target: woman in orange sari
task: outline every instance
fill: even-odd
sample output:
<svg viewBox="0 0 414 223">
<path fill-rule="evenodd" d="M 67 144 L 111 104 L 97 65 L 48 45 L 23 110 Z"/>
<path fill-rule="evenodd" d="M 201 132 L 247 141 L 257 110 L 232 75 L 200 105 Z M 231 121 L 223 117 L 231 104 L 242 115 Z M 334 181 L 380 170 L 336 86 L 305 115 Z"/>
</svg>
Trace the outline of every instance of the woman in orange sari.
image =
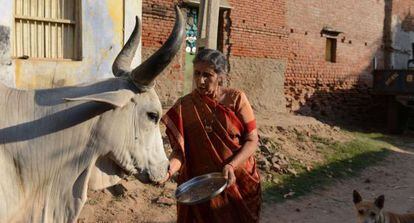
<svg viewBox="0 0 414 223">
<path fill-rule="evenodd" d="M 221 172 L 228 181 L 228 186 L 224 192 L 209 201 L 196 205 L 177 205 L 177 223 L 196 223 L 224 222 L 228 223 L 253 222 L 258 222 L 261 205 L 261 197 L 260 178 L 256 167 L 256 163 L 253 155 L 257 148 L 258 138 L 254 114 L 245 94 L 239 90 L 225 88 L 221 86 L 228 69 L 228 64 L 224 55 L 216 50 L 204 49 L 197 54 L 193 62 L 194 68 L 194 81 L 196 88 L 189 94 L 180 98 L 162 119 L 167 128 L 166 132 L 173 150 L 170 159 L 170 165 L 166 182 L 174 173 L 179 172 L 178 185 L 194 177 L 213 172 Z"/>
</svg>

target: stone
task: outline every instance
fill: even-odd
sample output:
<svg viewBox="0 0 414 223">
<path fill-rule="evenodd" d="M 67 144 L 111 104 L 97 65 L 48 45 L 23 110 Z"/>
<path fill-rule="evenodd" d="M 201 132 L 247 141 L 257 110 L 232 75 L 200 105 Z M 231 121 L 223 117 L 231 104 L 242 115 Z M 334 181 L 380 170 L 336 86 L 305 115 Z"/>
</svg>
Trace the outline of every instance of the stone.
<svg viewBox="0 0 414 223">
<path fill-rule="evenodd" d="M 271 158 L 272 165 L 274 163 L 280 163 L 280 158 L 277 156 L 275 156 Z"/>
<path fill-rule="evenodd" d="M 288 168 L 287 171 L 292 174 L 296 176 L 298 174 L 297 171 L 291 168 Z"/>
<path fill-rule="evenodd" d="M 282 169 L 280 165 L 276 163 L 273 163 L 272 165 L 272 169 L 276 172 L 280 172 Z"/>
<path fill-rule="evenodd" d="M 295 192 L 292 191 L 288 193 L 283 195 L 284 198 L 286 199 L 293 196 L 294 194 L 295 196 Z"/>
<path fill-rule="evenodd" d="M 156 201 L 157 204 L 170 206 L 174 204 L 175 204 L 175 200 L 174 199 L 162 196 L 160 197 L 158 197 Z"/>
<path fill-rule="evenodd" d="M 266 154 L 272 153 L 271 152 L 268 146 L 266 145 L 267 146 L 262 145 L 260 146 L 259 147 L 261 151 L 262 152 Z"/>
</svg>

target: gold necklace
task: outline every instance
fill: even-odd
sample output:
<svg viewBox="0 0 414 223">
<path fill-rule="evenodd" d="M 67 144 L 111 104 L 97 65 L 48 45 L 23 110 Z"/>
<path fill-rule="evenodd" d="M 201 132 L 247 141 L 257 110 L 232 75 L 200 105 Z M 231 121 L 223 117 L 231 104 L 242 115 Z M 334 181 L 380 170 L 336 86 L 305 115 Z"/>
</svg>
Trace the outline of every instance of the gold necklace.
<svg viewBox="0 0 414 223">
<path fill-rule="evenodd" d="M 216 110 L 216 106 L 215 104 L 212 110 L 211 109 L 212 115 L 213 117 L 209 120 L 207 120 L 207 114 L 208 114 L 203 106 L 202 107 L 203 113 L 204 111 L 205 116 L 203 120 L 204 126 L 207 133 L 209 133 L 213 132 L 213 127 L 214 119 L 216 119 L 216 115 L 215 114 Z M 207 104 L 203 105 L 208 107 L 208 105 Z"/>
</svg>

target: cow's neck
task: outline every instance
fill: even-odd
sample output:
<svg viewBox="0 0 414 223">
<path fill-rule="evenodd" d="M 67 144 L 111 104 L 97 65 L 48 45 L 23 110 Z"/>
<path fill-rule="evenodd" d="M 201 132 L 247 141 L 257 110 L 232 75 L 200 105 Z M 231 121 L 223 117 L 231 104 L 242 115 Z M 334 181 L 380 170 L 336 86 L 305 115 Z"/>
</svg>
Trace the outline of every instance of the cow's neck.
<svg viewBox="0 0 414 223">
<path fill-rule="evenodd" d="M 11 198 L 8 200 L 18 203 L 16 212 L 11 215 L 14 219 L 6 219 L 9 220 L 43 222 L 65 222 L 76 218 L 86 199 L 87 180 L 89 176 L 91 166 L 93 165 L 97 157 L 96 153 L 90 145 L 91 134 L 94 123 L 94 119 L 87 121 L 70 128 L 47 134 L 33 139 L 4 145 L 6 149 L 9 162 L 9 168 L 14 169 L 12 178 L 15 182 L 11 184 L 20 186 L 20 194 L 15 195 L 18 199 Z M 27 216 L 19 216 L 19 209 L 23 208 L 29 211 Z M 66 219 L 53 219 L 53 216 L 62 216 Z M 67 202 L 71 203 L 69 210 L 66 209 Z"/>
<path fill-rule="evenodd" d="M 0 222 L 69 222 L 77 217 L 86 199 L 86 187 L 91 168 L 98 156 L 97 151 L 92 150 L 97 146 L 90 145 L 94 132 L 94 128 L 100 115 L 112 108 L 105 104 L 93 102 L 84 102 L 62 103 L 62 97 L 66 94 L 83 95 L 87 89 L 82 87 L 77 87 L 63 91 L 59 90 L 24 91 L 3 87 L 0 102 L 0 114 L 7 114 L 8 118 L 0 118 L 0 176 L 8 180 L 0 180 L 0 196 L 3 200 L 0 204 Z M 102 87 L 107 85 L 112 89 L 113 85 L 117 80 L 97 83 L 97 86 Z M 19 215 L 23 209 L 29 211 L 24 211 L 25 216 Z M 102 91 L 105 89 L 97 88 L 92 91 Z M 13 190 L 1 190 L 1 188 L 13 188 Z M 51 92 L 56 94 L 47 96 Z M 61 219 L 54 219 L 54 217 L 61 217 Z M 16 191 L 14 187 L 20 187 Z"/>
</svg>

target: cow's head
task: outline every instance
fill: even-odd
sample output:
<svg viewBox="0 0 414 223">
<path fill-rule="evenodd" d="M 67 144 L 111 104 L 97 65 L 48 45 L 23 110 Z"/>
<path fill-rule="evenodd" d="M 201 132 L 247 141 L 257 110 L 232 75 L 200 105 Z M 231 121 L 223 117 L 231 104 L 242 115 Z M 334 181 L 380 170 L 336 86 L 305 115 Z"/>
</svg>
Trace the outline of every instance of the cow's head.
<svg viewBox="0 0 414 223">
<path fill-rule="evenodd" d="M 184 36 L 184 21 L 179 9 L 176 7 L 176 22 L 170 37 L 160 49 L 144 62 L 136 68 L 131 70 L 130 66 L 139 42 L 140 34 L 139 19 L 130 38 L 117 57 L 113 65 L 113 72 L 115 76 L 123 80 L 125 87 L 115 92 L 107 92 L 92 96 L 94 101 L 108 102 L 116 107 L 100 116 L 95 133 L 97 147 L 104 148 L 106 156 L 98 158 L 95 168 L 92 172 L 89 185 L 92 189 L 99 189 L 112 185 L 117 182 L 124 173 L 133 174 L 140 180 L 144 182 L 149 180 L 157 182 L 166 176 L 168 165 L 168 160 L 165 153 L 159 127 L 159 123 L 162 112 L 161 104 L 157 95 L 153 88 L 154 80 L 171 61 L 179 50 Z"/>
</svg>

